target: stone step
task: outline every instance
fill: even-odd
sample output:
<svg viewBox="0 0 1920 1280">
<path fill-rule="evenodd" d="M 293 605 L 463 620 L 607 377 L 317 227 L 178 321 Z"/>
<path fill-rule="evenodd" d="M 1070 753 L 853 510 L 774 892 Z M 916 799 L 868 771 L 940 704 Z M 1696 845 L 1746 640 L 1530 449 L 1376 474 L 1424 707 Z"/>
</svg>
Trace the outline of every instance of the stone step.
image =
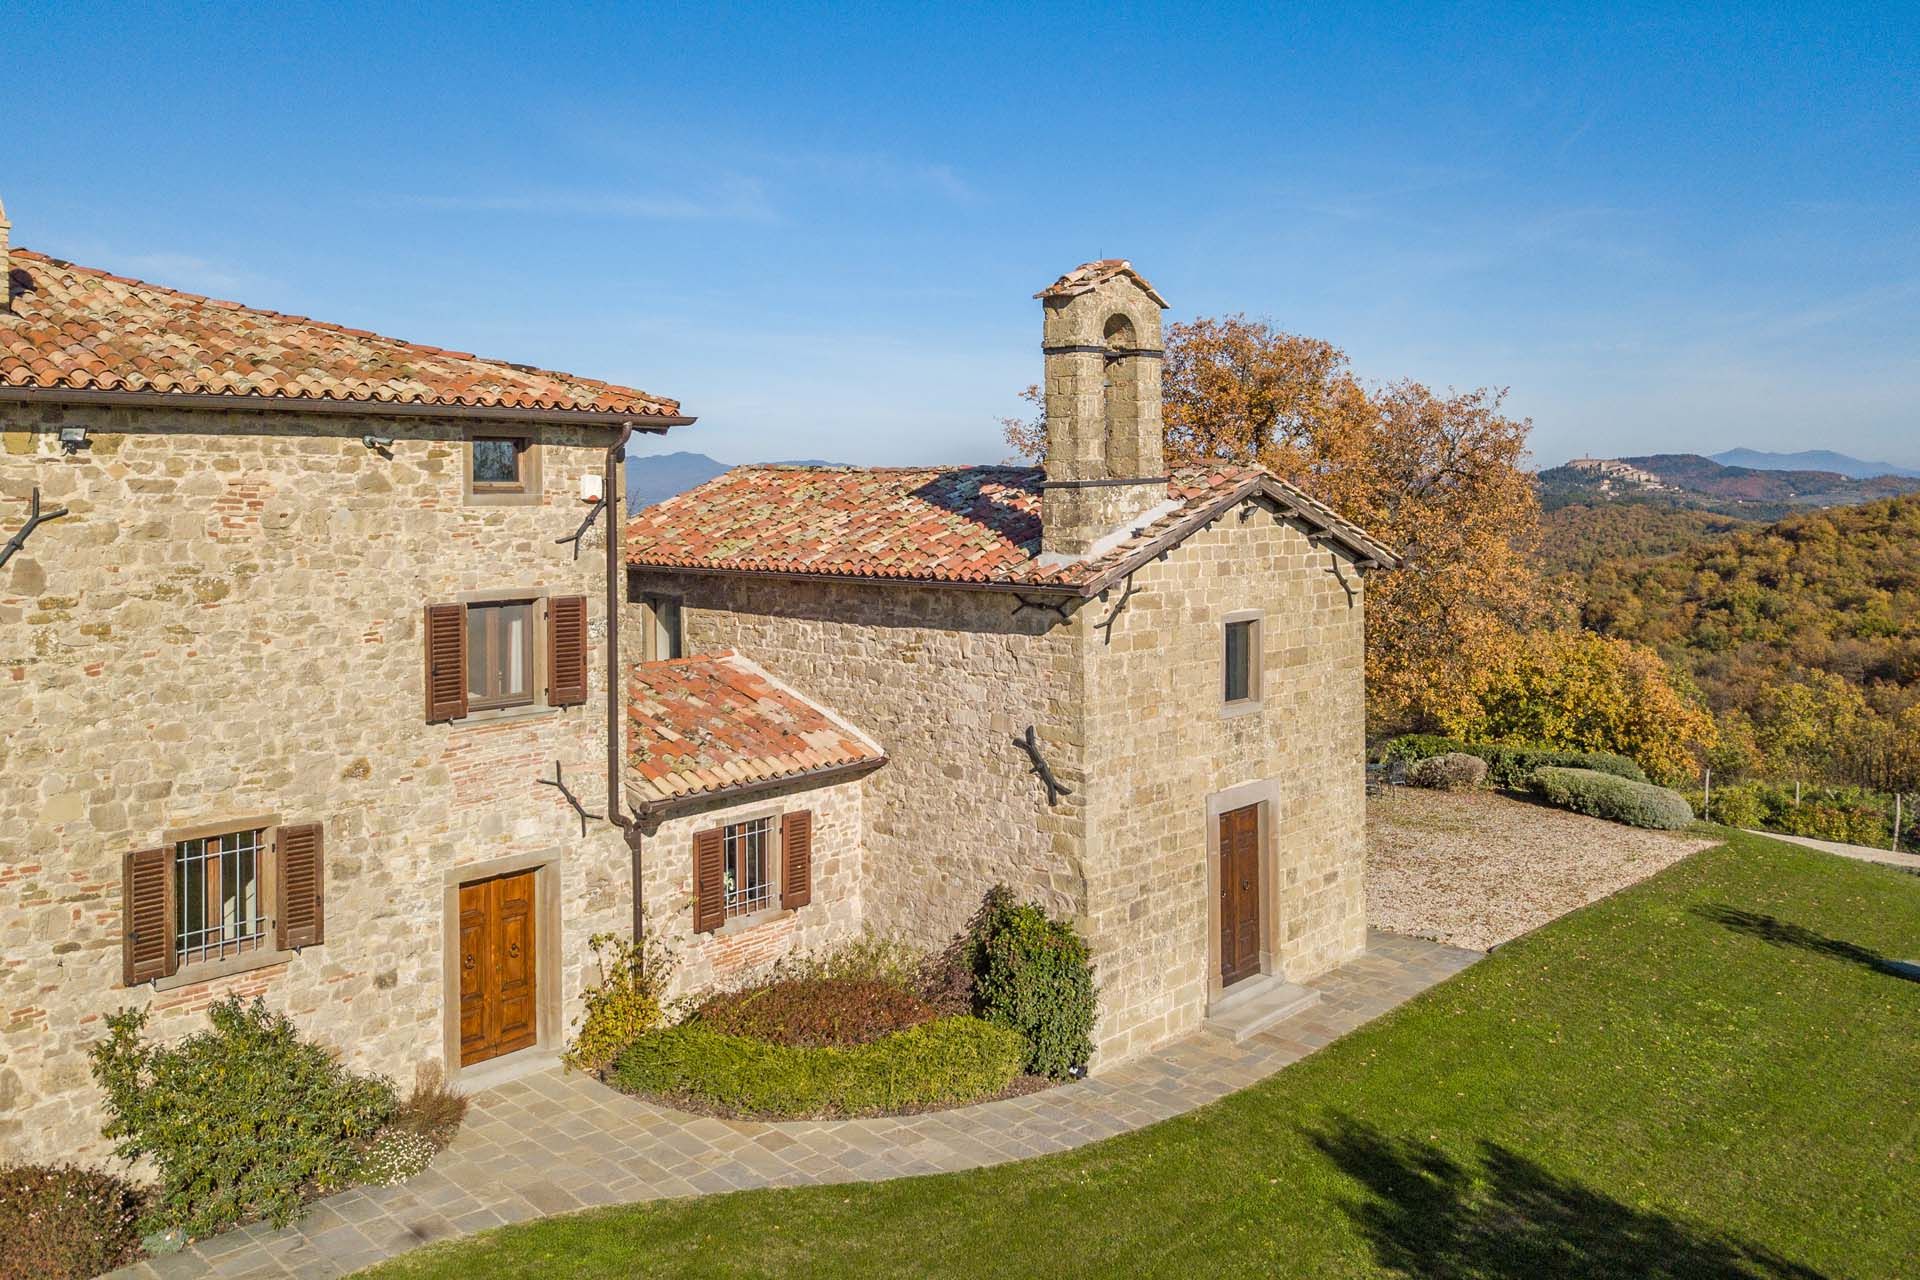
<svg viewBox="0 0 1920 1280">
<path fill-rule="evenodd" d="M 1212 1006 L 1203 1024 L 1204 1030 L 1239 1043 L 1313 1007 L 1323 998 L 1320 991 L 1268 976 L 1243 981 Z"/>
</svg>

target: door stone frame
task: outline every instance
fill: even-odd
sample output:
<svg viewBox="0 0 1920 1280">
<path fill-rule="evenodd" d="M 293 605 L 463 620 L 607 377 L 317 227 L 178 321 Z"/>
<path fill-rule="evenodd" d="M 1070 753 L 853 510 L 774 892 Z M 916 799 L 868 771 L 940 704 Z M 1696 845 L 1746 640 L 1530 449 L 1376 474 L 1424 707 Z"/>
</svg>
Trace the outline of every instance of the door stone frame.
<svg viewBox="0 0 1920 1280">
<path fill-rule="evenodd" d="M 1275 835 L 1281 792 L 1279 778 L 1246 782 L 1208 795 L 1205 802 L 1205 933 L 1207 1004 L 1210 1010 L 1226 992 L 1221 977 L 1220 930 L 1220 818 L 1228 812 L 1247 807 L 1256 807 L 1259 880 L 1258 914 L 1259 930 L 1259 974 L 1264 976 L 1275 973 L 1277 923 L 1274 918 L 1278 864 Z"/>
<path fill-rule="evenodd" d="M 442 1054 L 446 1081 L 457 1082 L 462 1076 L 540 1055 L 559 1052 L 562 1041 L 561 1006 L 561 904 L 560 849 L 553 849 L 454 866 L 443 871 L 443 921 Z M 462 885 L 526 871 L 534 872 L 536 1043 L 463 1068 L 460 1063 L 460 889 Z"/>
</svg>

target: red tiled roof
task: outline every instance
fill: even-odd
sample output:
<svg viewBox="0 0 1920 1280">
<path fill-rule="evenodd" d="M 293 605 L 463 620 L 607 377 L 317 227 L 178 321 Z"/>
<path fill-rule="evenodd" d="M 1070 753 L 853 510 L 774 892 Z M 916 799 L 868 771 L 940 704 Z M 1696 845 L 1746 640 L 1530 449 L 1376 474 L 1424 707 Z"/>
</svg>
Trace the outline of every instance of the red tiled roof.
<svg viewBox="0 0 1920 1280">
<path fill-rule="evenodd" d="M 1227 466 L 1178 470 L 1167 483 L 1168 504 L 1112 548 L 1089 558 L 1061 563 L 1041 559 L 1041 469 L 1034 467 L 861 468 L 768 465 L 742 467 L 642 511 L 630 521 L 626 536 L 628 563 L 648 567 L 800 574 L 1075 591 L 1092 595 L 1144 558 L 1204 525 L 1228 506 L 1261 491 L 1367 560 L 1390 565 L 1394 555 L 1318 502 L 1259 467 Z"/>
<path fill-rule="evenodd" d="M 827 769 L 882 764 L 885 755 L 871 739 L 824 707 L 810 701 L 738 654 L 727 652 L 638 664 L 630 669 L 628 757 L 637 799 L 642 805 L 713 794 Z"/>
<path fill-rule="evenodd" d="M 14 248 L 11 256 L 11 310 L 0 312 L 0 387 L 351 402 L 408 406 L 473 407 L 630 417 L 679 415 L 678 403 L 610 383 L 473 356 L 153 285 Z"/>
<path fill-rule="evenodd" d="M 1035 298 L 1070 297 L 1088 292 L 1107 280 L 1124 274 L 1164 310 L 1168 305 L 1149 282 L 1134 269 L 1127 259 L 1104 259 L 1085 263 L 1064 275 L 1047 287 L 1033 295 Z"/>
</svg>

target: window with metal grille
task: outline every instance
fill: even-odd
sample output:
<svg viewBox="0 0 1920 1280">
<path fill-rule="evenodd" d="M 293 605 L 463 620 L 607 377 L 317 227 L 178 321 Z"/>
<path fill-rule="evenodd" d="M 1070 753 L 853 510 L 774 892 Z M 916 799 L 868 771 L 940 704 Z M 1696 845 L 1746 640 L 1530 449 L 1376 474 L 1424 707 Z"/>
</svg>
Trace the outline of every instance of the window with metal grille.
<svg viewBox="0 0 1920 1280">
<path fill-rule="evenodd" d="M 176 944 L 181 964 L 220 959 L 263 945 L 268 933 L 265 886 L 268 882 L 268 845 L 264 828 L 179 841 L 175 848 L 176 906 Z"/>
<path fill-rule="evenodd" d="M 765 910 L 772 902 L 772 818 L 763 818 L 742 823 L 726 825 L 723 832 L 724 866 L 727 912 L 729 918 Z"/>
</svg>

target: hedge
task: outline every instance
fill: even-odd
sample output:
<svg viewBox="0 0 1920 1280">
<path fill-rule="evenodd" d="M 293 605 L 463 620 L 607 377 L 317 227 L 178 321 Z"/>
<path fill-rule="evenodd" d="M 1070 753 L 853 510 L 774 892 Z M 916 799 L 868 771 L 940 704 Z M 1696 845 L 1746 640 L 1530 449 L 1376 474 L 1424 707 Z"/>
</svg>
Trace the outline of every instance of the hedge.
<svg viewBox="0 0 1920 1280">
<path fill-rule="evenodd" d="M 1644 784 L 1648 779 L 1643 769 L 1630 758 L 1613 753 L 1568 751 L 1542 747 L 1463 743 L 1434 735 L 1404 735 L 1388 742 L 1381 754 L 1382 762 L 1404 761 L 1410 764 L 1446 754 L 1463 753 L 1479 757 L 1488 764 L 1488 780 L 1493 786 L 1515 790 L 1526 789 L 1535 771 L 1545 767 L 1593 770 Z"/>
<path fill-rule="evenodd" d="M 693 1022 L 643 1035 L 616 1057 L 609 1080 L 623 1090 L 700 1103 L 734 1115 L 774 1119 L 861 1116 L 966 1104 L 1003 1093 L 1018 1076 L 1029 1050 L 1019 1033 L 970 1017 L 944 1017 L 859 1046 L 806 1048 L 780 1045 L 720 1033 Z"/>
<path fill-rule="evenodd" d="M 1484 784 L 1489 774 L 1488 764 L 1478 756 L 1460 752 L 1450 752 L 1416 761 L 1408 771 L 1408 783 L 1418 787 L 1450 791 L 1474 789 Z"/>
<path fill-rule="evenodd" d="M 1530 786 L 1536 795 L 1556 807 L 1638 827 L 1667 830 L 1683 829 L 1694 821 L 1693 811 L 1684 797 L 1668 789 L 1588 769 L 1546 767 L 1535 772 Z"/>
<path fill-rule="evenodd" d="M 1797 803 L 1793 787 L 1762 782 L 1714 786 L 1710 808 L 1701 816 L 1725 826 L 1756 829 L 1877 847 L 1886 845 L 1892 836 L 1893 796 L 1851 787 L 1804 787 Z M 1902 834 L 1903 843 L 1920 838 L 1920 829 L 1911 828 Z M 1687 793 L 1690 800 L 1698 807 L 1706 798 L 1697 790 Z"/>
<path fill-rule="evenodd" d="M 86 1280 L 131 1262 L 138 1258 L 143 1194 L 134 1185 L 112 1174 L 69 1164 L 49 1165 L 0 1164 L 0 1280 Z"/>
</svg>

